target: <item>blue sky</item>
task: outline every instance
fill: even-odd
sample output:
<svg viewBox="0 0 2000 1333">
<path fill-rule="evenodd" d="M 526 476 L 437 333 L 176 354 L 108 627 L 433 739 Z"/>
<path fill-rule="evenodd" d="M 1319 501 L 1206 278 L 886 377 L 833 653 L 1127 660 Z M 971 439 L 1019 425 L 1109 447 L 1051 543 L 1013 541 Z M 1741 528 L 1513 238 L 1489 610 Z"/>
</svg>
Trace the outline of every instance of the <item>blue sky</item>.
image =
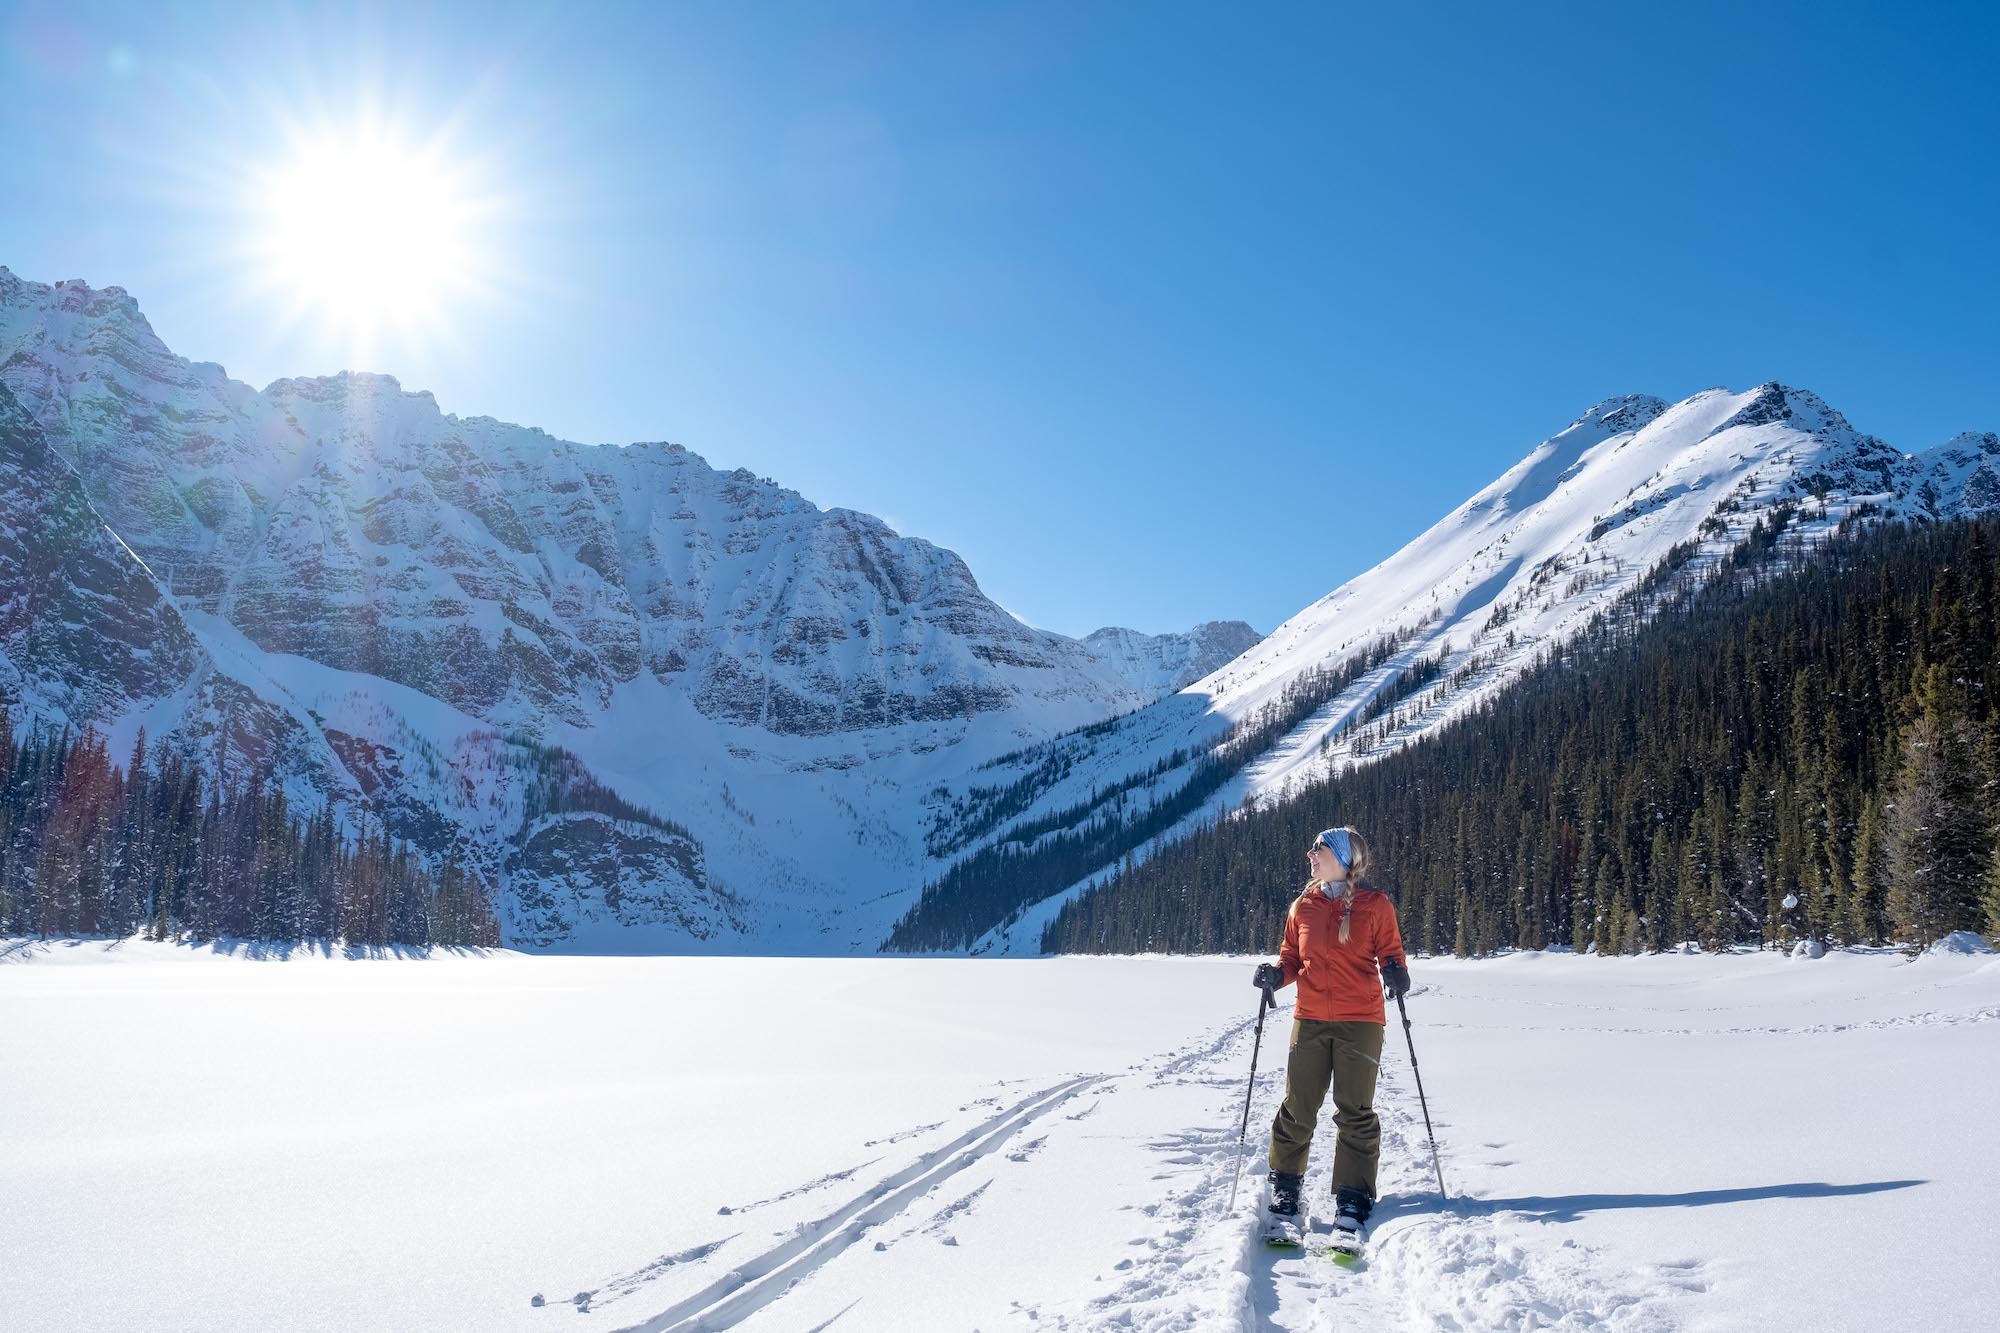
<svg viewBox="0 0 2000 1333">
<path fill-rule="evenodd" d="M 1034 623 L 1077 635 L 1110 622 L 1156 632 L 1233 616 L 1264 630 L 1389 554 L 1599 398 L 1781 380 L 1817 390 L 1863 429 L 1915 450 L 1964 429 L 2000 429 L 2000 110 L 1996 19 L 1975 5 L 1288 5 L 826 3 L 305 8 L 36 4 L 0 9 L 0 125 L 8 148 L 0 262 L 35 280 L 78 277 L 131 290 L 170 346 L 256 384 L 368 360 L 459 413 L 500 416 L 587 441 L 667 438 L 959 551 L 995 599 Z M 479 189 L 480 282 L 439 305 L 425 328 L 356 344 L 246 278 L 244 180 L 282 167 L 300 120 L 337 133 L 360 109 L 443 151 Z"/>
</svg>

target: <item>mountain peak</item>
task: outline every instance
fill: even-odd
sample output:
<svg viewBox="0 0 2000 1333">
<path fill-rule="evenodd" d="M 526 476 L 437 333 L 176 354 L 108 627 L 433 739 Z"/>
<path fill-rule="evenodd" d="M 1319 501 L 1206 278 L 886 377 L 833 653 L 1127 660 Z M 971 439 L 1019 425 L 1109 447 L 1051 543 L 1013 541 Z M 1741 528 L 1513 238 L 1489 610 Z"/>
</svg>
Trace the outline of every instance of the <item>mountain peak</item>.
<svg viewBox="0 0 2000 1333">
<path fill-rule="evenodd" d="M 336 405 L 348 409 L 402 402 L 412 403 L 434 415 L 442 415 L 433 395 L 429 390 L 406 391 L 396 377 L 385 373 L 343 370 L 332 375 L 311 377 L 287 377 L 272 382 L 263 392 L 268 397 L 278 401 L 301 401 L 320 406 Z"/>
<path fill-rule="evenodd" d="M 1714 433 L 1740 426 L 1787 425 L 1810 433 L 1853 430 L 1850 423 L 1815 393 L 1771 380 L 1758 385 L 1751 393 L 1750 400 L 1716 428 Z"/>
<path fill-rule="evenodd" d="M 1570 423 L 1568 430 L 1598 423 L 1615 433 L 1639 430 L 1666 411 L 1669 405 L 1662 399 L 1644 393 L 1609 397 L 1595 404 Z"/>
<path fill-rule="evenodd" d="M 309 390 L 318 386 L 334 387 L 338 386 L 347 391 L 377 391 L 402 392 L 400 380 L 390 373 L 342 370 L 331 375 L 286 377 L 273 382 L 264 392 L 271 393 L 284 386 L 299 390 Z"/>
<path fill-rule="evenodd" d="M 1958 434 L 1935 448 L 1934 452 L 1956 451 L 1987 456 L 2000 455 L 2000 436 L 1992 432 L 1966 431 Z"/>
<path fill-rule="evenodd" d="M 136 301 L 123 287 L 94 288 L 81 278 L 60 280 L 50 285 L 23 279 L 4 266 L 0 266 L 0 300 L 10 304 L 20 304 L 32 301 L 64 312 L 98 319 L 119 318 L 141 326 L 150 334 L 151 330 Z"/>
</svg>

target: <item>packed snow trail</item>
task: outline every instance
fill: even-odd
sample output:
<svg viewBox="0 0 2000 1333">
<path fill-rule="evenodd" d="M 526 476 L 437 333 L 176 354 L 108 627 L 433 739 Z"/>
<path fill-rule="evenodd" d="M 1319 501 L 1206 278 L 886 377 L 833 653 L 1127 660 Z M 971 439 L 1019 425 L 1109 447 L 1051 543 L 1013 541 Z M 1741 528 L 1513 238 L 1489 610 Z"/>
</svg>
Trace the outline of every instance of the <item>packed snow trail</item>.
<svg viewBox="0 0 2000 1333">
<path fill-rule="evenodd" d="M 1286 1004 L 1266 1022 L 1279 1036 L 1277 1068 L 1259 1068 L 1243 1167 L 1247 1181 L 1234 1216 L 1224 1214 L 1235 1153 L 1234 1135 L 1212 1133 L 1180 1143 L 1209 1170 L 1165 1204 L 1142 1210 L 1165 1224 L 1118 1284 L 1077 1311 L 1049 1310 L 1055 1328 L 1159 1330 L 1222 1327 L 1248 1330 L 1579 1328 L 1642 1330 L 1673 1328 L 1651 1287 L 1612 1277 L 1618 1265 L 1569 1242 L 1550 1254 L 1531 1250 L 1476 1202 L 1440 1200 L 1433 1182 L 1429 1152 L 1405 1050 L 1386 1044 L 1376 1103 L 1383 1129 L 1380 1197 L 1361 1264 L 1345 1269 L 1321 1252 L 1331 1239 L 1333 1126 L 1330 1101 L 1317 1135 L 1304 1191 L 1314 1203 L 1304 1251 L 1273 1250 L 1261 1243 L 1256 1227 L 1263 1163 L 1268 1128 L 1284 1092 L 1283 1051 L 1292 1013 Z M 1199 1063 L 1173 1062 L 1226 1087 L 1230 1070 L 1248 1068 L 1247 1023 L 1201 1053 Z M 1232 1320 L 1191 1300 L 1191 1286 L 1208 1285 L 1242 1293 Z M 1210 1283 L 1190 1283 L 1190 1258 L 1209 1271 Z M 1698 1290 L 1689 1279 L 1676 1276 L 1678 1290 Z"/>
<path fill-rule="evenodd" d="M 719 1272 L 708 1284 L 619 1333 L 690 1333 L 734 1327 L 764 1313 L 771 1327 L 802 1327 L 774 1308 L 807 1278 L 833 1262 L 861 1263 L 918 1233 L 956 1247 L 949 1225 L 974 1207 L 993 1179 L 972 1183 L 991 1155 L 1022 1163 L 1066 1129 L 1053 1113 L 1088 1091 L 1106 1095 L 1170 1086 L 1203 1090 L 1211 1122 L 1148 1140 L 1166 1196 L 1135 1209 L 1146 1222 L 1106 1290 L 1085 1301 L 1019 1305 L 1022 1318 L 1055 1329 L 1379 1329 L 1596 1328 L 1641 1331 L 1674 1327 L 1659 1307 L 1667 1292 L 1702 1290 L 1692 1261 L 1641 1280 L 1575 1243 L 1539 1249 L 1488 1204 L 1439 1201 L 1406 1058 L 1385 1061 L 1377 1100 L 1383 1123 L 1383 1202 L 1374 1219 L 1366 1262 L 1348 1271 L 1317 1252 L 1330 1240 L 1332 1123 L 1325 1119 L 1307 1183 L 1319 1204 L 1304 1253 L 1270 1251 L 1256 1237 L 1264 1136 L 1283 1092 L 1283 1045 L 1292 1015 L 1288 1004 L 1267 1018 L 1266 1039 L 1277 1041 L 1277 1067 L 1259 1070 L 1244 1168 L 1249 1181 L 1233 1216 L 1224 1211 L 1236 1147 L 1230 1127 L 1255 1020 L 1239 1018 L 1193 1044 L 1141 1062 L 1120 1074 L 1079 1077 L 1035 1090 L 902 1168 L 884 1173 L 824 1215 L 800 1224 L 776 1245 L 747 1257 L 717 1246 L 652 1268 L 654 1277 L 691 1262 Z M 779 1199 L 852 1178 L 850 1169 L 808 1182 Z M 622 1299 L 642 1294 L 643 1284 L 629 1279 L 604 1284 Z M 569 1305 L 599 1312 L 610 1303 L 580 1292 Z M 1072 1127 L 1100 1103 L 1092 1102 L 1068 1121 Z M 1208 1280 L 1190 1281 L 1191 1270 L 1209 1270 Z M 859 1296 L 846 1309 L 876 1304 Z M 1030 1125 L 1040 1136 L 1021 1143 Z"/>
</svg>

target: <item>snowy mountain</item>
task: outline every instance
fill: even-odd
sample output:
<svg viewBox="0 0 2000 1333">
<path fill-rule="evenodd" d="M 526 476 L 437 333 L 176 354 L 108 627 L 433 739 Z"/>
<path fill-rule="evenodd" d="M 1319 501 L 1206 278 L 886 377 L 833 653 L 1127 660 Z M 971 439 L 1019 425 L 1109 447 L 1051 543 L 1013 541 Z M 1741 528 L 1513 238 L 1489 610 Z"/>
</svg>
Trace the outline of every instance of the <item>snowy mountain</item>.
<svg viewBox="0 0 2000 1333">
<path fill-rule="evenodd" d="M 1092 632 L 1081 641 L 1098 659 L 1112 668 L 1135 690 L 1157 698 L 1174 693 L 1229 662 L 1256 644 L 1262 637 L 1244 621 L 1213 621 L 1199 624 L 1187 632 L 1149 636 L 1126 628 L 1106 627 Z"/>
<path fill-rule="evenodd" d="M 1985 513 L 2000 508 L 2000 437 L 1991 432 L 1965 432 L 1924 454 L 1910 477 L 1914 484 L 1907 488 L 1916 508 L 1928 517 L 1940 517 L 1963 513 Z"/>
<path fill-rule="evenodd" d="M 1814 394 L 1782 386 L 1600 402 L 1397 553 L 1259 638 L 1239 621 L 1158 637 L 1105 628 L 1080 641 L 1030 628 L 985 597 L 959 557 L 851 510 L 825 510 L 749 471 L 721 472 L 676 444 L 581 445 L 484 417 L 459 417 L 381 374 L 280 380 L 260 392 L 166 349 L 123 290 L 25 282 L 0 268 L 0 507 L 0 692 L 24 715 L 98 725 L 120 754 L 139 730 L 238 782 L 268 772 L 306 809 L 331 797 L 352 828 L 362 808 L 432 860 L 461 859 L 499 886 L 509 942 L 538 947 L 849 952 L 895 937 L 901 947 L 962 947 L 1006 921 L 980 948 L 1031 946 L 1056 903 L 1105 867 L 1198 820 L 1390 752 L 1481 703 L 1601 615 L 1641 615 L 1671 577 L 1779 540 L 1806 543 L 1850 515 L 1941 517 L 2000 506 L 2000 437 L 1969 433 L 1913 457 L 1855 429 Z"/>
<path fill-rule="evenodd" d="M 26 282 L 0 268 L 0 390 L 8 394 L 8 461 L 25 479 L 7 500 L 19 509 L 1 678 L 28 714 L 97 725 L 122 746 L 141 725 L 158 742 L 201 751 L 234 779 L 269 768 L 303 801 L 367 799 L 431 857 L 466 856 L 510 888 L 510 940 L 545 944 L 657 925 L 636 947 L 839 947 L 868 944 L 925 871 L 907 793 L 1024 744 L 1149 703 L 1183 674 L 1227 659 L 1230 634 L 1208 626 L 1112 652 L 1027 626 L 986 598 L 959 557 L 852 510 L 822 510 L 767 478 L 716 470 L 677 444 L 581 445 L 484 417 L 458 418 L 384 374 L 279 380 L 260 392 L 168 351 L 122 289 Z M 605 788 L 644 818 L 552 814 L 531 798 L 555 773 L 566 793 Z M 97 622 L 56 619 L 29 586 L 53 577 Z M 880 903 L 836 943 L 820 938 L 855 896 Z"/>
<path fill-rule="evenodd" d="M 1300 612 L 1243 655 L 1172 697 L 1128 717 L 1049 742 L 932 795 L 934 843 L 1023 854 L 1047 846 L 1051 826 L 1092 828 L 1097 867 L 1245 802 L 1276 797 L 1341 766 L 1380 758 L 1479 705 L 1603 614 L 1641 615 L 1666 584 L 1745 547 L 1811 541 L 1850 515 L 1931 517 L 1988 512 L 2000 504 L 2000 440 L 1971 434 L 1911 457 L 1858 430 L 1812 393 L 1771 383 L 1740 394 L 1714 388 L 1674 404 L 1638 395 L 1599 403 L 1397 553 Z M 1031 948 L 1054 907 L 1094 876 L 1036 881 L 1029 864 L 1014 860 L 1008 872 L 1041 906 L 985 939 L 978 948 Z"/>
<path fill-rule="evenodd" d="M 807 737 L 1011 709 L 1086 717 L 1144 701 L 1072 640 L 1029 628 L 983 597 L 958 557 L 849 510 L 820 511 L 795 493 L 744 472 L 720 473 L 675 444 L 586 447 L 485 418 L 460 419 L 378 374 L 278 380 L 259 395 L 168 352 L 121 290 L 25 284 L 0 270 L 0 381 L 56 436 L 106 523 L 191 607 L 223 616 L 266 651 L 293 653 L 415 687 L 499 726 L 536 730 L 549 715 L 586 726 L 619 686 L 643 675 L 681 683 L 703 716 Z"/>
</svg>

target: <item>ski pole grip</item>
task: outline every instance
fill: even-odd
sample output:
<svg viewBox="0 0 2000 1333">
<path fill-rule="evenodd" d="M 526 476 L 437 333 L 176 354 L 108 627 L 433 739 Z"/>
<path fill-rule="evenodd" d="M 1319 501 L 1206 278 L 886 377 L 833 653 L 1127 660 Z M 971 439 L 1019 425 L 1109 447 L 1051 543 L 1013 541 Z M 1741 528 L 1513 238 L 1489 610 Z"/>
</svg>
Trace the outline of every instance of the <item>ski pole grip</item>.
<svg viewBox="0 0 2000 1333">
<path fill-rule="evenodd" d="M 1277 1008 L 1272 988 L 1268 987 L 1262 987 L 1263 1008 L 1260 1012 Z"/>
</svg>

